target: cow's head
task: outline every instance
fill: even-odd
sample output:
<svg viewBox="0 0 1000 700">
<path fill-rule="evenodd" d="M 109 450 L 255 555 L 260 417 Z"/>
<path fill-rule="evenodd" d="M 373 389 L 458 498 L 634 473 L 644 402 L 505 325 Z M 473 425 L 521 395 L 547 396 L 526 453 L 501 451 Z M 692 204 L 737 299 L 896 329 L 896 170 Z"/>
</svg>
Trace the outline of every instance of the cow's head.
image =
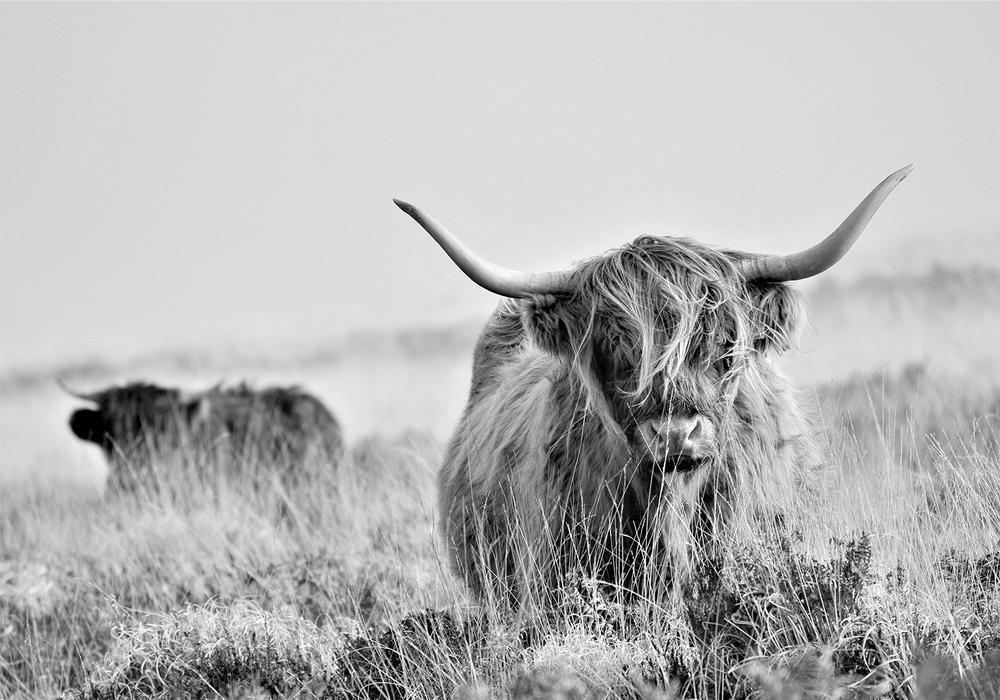
<svg viewBox="0 0 1000 700">
<path fill-rule="evenodd" d="M 543 350 L 568 361 L 580 378 L 598 415 L 608 417 L 607 428 L 629 442 L 635 455 L 673 471 L 688 471 L 712 459 L 716 453 L 721 430 L 739 393 L 740 379 L 753 368 L 754 357 L 788 348 L 800 315 L 797 294 L 782 283 L 762 284 L 746 280 L 740 272 L 740 255 L 718 251 L 694 241 L 646 236 L 574 268 L 569 292 L 531 297 L 522 304 L 522 317 L 529 336 Z"/>
<path fill-rule="evenodd" d="M 116 450 L 127 451 L 140 445 L 151 447 L 162 442 L 176 442 L 181 426 L 191 419 L 192 405 L 178 390 L 144 383 L 134 383 L 87 394 L 70 392 L 74 396 L 92 404 L 93 408 L 81 408 L 71 414 L 69 424 L 72 431 L 78 438 L 100 445 L 110 458 Z"/>
<path fill-rule="evenodd" d="M 832 234 L 811 248 L 785 257 L 716 250 L 692 240 L 644 236 L 616 250 L 563 271 L 526 273 L 504 269 L 480 258 L 443 227 L 413 205 L 395 199 L 395 203 L 422 226 L 472 280 L 492 292 L 522 300 L 522 320 L 529 336 L 541 350 L 567 360 L 587 389 L 587 395 L 610 431 L 628 442 L 640 459 L 672 471 L 687 471 L 715 458 L 732 410 L 739 405 L 746 416 L 767 412 L 767 395 L 744 391 L 745 379 L 759 370 L 759 358 L 789 348 L 801 313 L 797 294 L 784 283 L 822 273 L 842 258 L 892 189 L 911 171 L 912 165 L 891 175 L 875 188 Z"/>
</svg>

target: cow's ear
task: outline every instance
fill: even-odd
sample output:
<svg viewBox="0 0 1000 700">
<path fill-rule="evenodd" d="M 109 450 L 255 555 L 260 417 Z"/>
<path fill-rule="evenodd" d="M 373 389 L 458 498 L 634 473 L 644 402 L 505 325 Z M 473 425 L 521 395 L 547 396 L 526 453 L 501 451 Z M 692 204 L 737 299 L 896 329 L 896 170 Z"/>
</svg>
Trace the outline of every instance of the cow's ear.
<svg viewBox="0 0 1000 700">
<path fill-rule="evenodd" d="M 73 433 L 79 438 L 86 441 L 102 444 L 108 429 L 102 412 L 89 409 L 80 409 L 72 413 L 69 421 L 69 425 Z"/>
<path fill-rule="evenodd" d="M 571 356 L 579 352 L 579 343 L 584 334 L 579 326 L 583 323 L 578 305 L 572 298 L 562 295 L 534 295 L 522 302 L 522 316 L 529 338 L 544 351 L 555 355 Z"/>
<path fill-rule="evenodd" d="M 754 342 L 756 349 L 762 352 L 782 353 L 788 350 L 795 342 L 804 314 L 802 296 L 798 291 L 784 284 L 762 283 L 750 283 L 750 299 L 755 337 Z"/>
</svg>

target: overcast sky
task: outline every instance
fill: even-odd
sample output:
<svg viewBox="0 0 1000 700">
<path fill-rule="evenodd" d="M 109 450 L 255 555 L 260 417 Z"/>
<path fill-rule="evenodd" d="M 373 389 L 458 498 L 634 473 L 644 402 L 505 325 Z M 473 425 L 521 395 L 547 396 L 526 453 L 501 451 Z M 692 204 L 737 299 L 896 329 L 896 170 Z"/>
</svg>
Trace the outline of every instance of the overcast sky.
<svg viewBox="0 0 1000 700">
<path fill-rule="evenodd" d="M 475 287 L 391 201 L 395 195 L 420 204 L 482 253 L 509 267 L 563 266 L 646 233 L 690 236 L 725 245 L 771 253 L 804 247 L 829 231 L 886 174 L 915 160 L 919 167 L 893 194 L 841 268 L 847 271 L 888 242 L 934 233 L 1000 231 L 1000 4 L 303 4 L 0 4 L 0 360 L 22 362 L 53 353 L 136 341 L 189 345 L 263 334 L 303 337 L 349 328 L 436 323 L 475 316 L 493 305 L 492 295 Z"/>
</svg>

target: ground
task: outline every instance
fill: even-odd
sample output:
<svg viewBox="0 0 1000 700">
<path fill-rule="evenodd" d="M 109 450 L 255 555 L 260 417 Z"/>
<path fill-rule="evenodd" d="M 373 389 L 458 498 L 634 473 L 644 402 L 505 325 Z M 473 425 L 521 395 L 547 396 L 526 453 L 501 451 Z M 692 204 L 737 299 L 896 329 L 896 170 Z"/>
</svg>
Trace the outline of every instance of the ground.
<svg viewBox="0 0 1000 700">
<path fill-rule="evenodd" d="M 677 599 L 625 606 L 596 582 L 582 578 L 566 582 L 565 606 L 532 625 L 516 624 L 502 611 L 474 605 L 448 570 L 436 535 L 434 479 L 444 441 L 464 402 L 475 326 L 360 338 L 282 358 L 172 352 L 128 359 L 76 358 L 59 367 L 9 368 L 0 378 L 0 438 L 0 697 L 401 697 L 634 698 L 994 697 L 1000 692 L 1000 558 L 1000 450 L 995 423 L 1000 412 L 1000 374 L 993 354 L 1000 328 L 1000 274 L 967 267 L 810 288 L 812 324 L 788 367 L 814 417 L 826 462 L 820 481 L 780 528 L 749 537 L 717 561 L 707 562 Z M 199 388 L 219 379 L 294 382 L 321 396 L 345 424 L 350 450 L 341 468 L 304 483 L 252 488 L 164 465 L 154 485 L 138 495 L 101 494 L 103 464 L 98 450 L 73 440 L 65 423 L 74 402 L 56 387 L 56 375 L 84 390 L 126 378 L 145 378 Z"/>
</svg>

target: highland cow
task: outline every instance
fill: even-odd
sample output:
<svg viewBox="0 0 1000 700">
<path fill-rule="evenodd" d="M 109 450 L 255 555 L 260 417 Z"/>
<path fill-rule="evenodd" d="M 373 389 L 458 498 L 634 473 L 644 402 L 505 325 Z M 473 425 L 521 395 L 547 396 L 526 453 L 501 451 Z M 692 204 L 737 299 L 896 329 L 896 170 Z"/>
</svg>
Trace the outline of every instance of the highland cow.
<svg viewBox="0 0 1000 700">
<path fill-rule="evenodd" d="M 109 481 L 112 488 L 129 489 L 153 477 L 149 471 L 173 460 L 196 465 L 200 470 L 253 479 L 278 473 L 282 478 L 291 478 L 308 468 L 334 468 L 343 449 L 340 424 L 320 400 L 295 387 L 277 387 L 255 390 L 244 384 L 226 388 L 219 386 L 193 394 L 145 383 L 133 383 L 88 394 L 72 394 L 95 405 L 74 411 L 68 424 L 78 438 L 101 445 L 111 466 Z"/>
<path fill-rule="evenodd" d="M 791 346 L 803 313 L 799 293 L 784 283 L 821 274 L 845 254 L 892 189 L 909 173 L 912 165 L 889 176 L 871 192 L 835 232 L 812 248 L 784 257 L 715 249 L 690 239 L 642 236 L 618 249 L 559 272 L 525 273 L 502 268 L 483 260 L 417 207 L 395 199 L 397 205 L 420 224 L 475 283 L 505 298 L 485 326 L 475 350 L 469 400 L 449 445 L 439 476 L 440 525 L 454 571 L 480 600 L 517 607 L 550 605 L 569 575 L 593 577 L 628 595 L 657 596 L 676 590 L 700 557 L 714 548 L 737 524 L 780 516 L 778 505 L 815 459 L 809 430 L 789 382 L 771 361 Z"/>
</svg>

